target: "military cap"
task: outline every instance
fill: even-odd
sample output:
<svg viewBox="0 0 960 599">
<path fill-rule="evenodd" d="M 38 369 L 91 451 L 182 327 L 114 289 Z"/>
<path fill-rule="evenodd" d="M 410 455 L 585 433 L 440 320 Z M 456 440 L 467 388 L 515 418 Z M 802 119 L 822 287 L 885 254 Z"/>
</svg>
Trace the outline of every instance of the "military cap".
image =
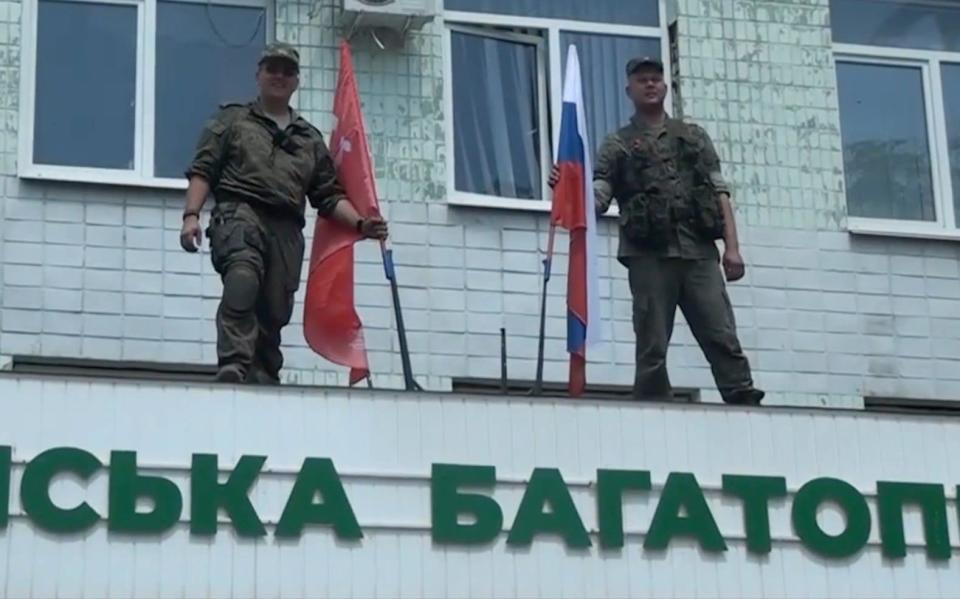
<svg viewBox="0 0 960 599">
<path fill-rule="evenodd" d="M 645 57 L 634 58 L 629 60 L 626 66 L 626 72 L 628 77 L 638 70 L 645 67 L 653 68 L 662 74 L 664 71 L 664 65 L 659 59 L 647 56 Z"/>
<path fill-rule="evenodd" d="M 293 62 L 299 69 L 299 53 L 294 47 L 288 44 L 280 42 L 275 42 L 267 45 L 261 55 L 259 62 L 261 63 L 268 59 L 284 59 Z"/>
</svg>

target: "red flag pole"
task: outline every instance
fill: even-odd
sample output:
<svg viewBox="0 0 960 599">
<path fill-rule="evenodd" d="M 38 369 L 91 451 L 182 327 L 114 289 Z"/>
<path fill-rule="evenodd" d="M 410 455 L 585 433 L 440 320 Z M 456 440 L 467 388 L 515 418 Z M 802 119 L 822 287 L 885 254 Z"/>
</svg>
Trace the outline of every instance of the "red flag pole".
<svg viewBox="0 0 960 599">
<path fill-rule="evenodd" d="M 541 305 L 537 366 L 535 381 L 531 394 L 536 395 L 542 395 L 544 355 L 545 335 L 545 320 L 547 296 L 547 285 L 550 279 L 554 249 L 554 245 L 556 225 L 551 217 L 546 257 L 543 261 L 544 267 L 544 276 Z"/>
</svg>

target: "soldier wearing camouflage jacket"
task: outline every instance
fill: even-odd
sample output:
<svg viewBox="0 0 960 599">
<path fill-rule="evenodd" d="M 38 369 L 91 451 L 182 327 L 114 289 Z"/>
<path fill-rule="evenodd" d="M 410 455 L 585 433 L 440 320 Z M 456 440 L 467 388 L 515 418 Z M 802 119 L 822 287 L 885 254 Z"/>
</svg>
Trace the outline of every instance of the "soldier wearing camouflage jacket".
<svg viewBox="0 0 960 599">
<path fill-rule="evenodd" d="M 719 158 L 707 133 L 701 127 L 667 117 L 663 107 L 666 94 L 662 62 L 648 58 L 631 60 L 627 66 L 627 93 L 636 106 L 636 114 L 627 125 L 606 138 L 599 149 L 594 172 L 594 189 L 598 213 L 605 213 L 615 198 L 619 208 L 619 260 L 627 269 L 633 301 L 633 322 L 636 339 L 636 365 L 634 393 L 638 399 L 669 399 L 673 394 L 665 363 L 678 305 L 711 366 L 715 382 L 725 403 L 757 405 L 765 394 L 753 385 L 750 366 L 738 340 L 733 312 L 718 261 L 728 282 L 744 277 L 744 264 L 740 252 L 728 188 L 722 176 Z M 722 238 L 725 246 L 722 260 L 715 242 Z"/>
<path fill-rule="evenodd" d="M 346 199 L 337 177 L 332 159 L 320 132 L 288 105 L 299 80 L 299 53 L 289 45 L 276 43 L 266 47 L 257 69 L 258 98 L 246 104 L 225 104 L 202 130 L 193 161 L 186 172 L 189 183 L 180 239 L 183 248 L 194 253 L 202 240 L 199 215 L 208 193 L 215 199 L 207 234 L 210 240 L 212 264 L 223 281 L 223 292 L 216 319 L 217 329 L 218 381 L 277 384 L 283 361 L 280 330 L 289 323 L 294 305 L 294 295 L 299 286 L 303 257 L 306 200 L 316 209 L 319 217 L 330 218 L 371 238 L 385 238 L 387 225 L 379 218 L 362 218 Z"/>
</svg>

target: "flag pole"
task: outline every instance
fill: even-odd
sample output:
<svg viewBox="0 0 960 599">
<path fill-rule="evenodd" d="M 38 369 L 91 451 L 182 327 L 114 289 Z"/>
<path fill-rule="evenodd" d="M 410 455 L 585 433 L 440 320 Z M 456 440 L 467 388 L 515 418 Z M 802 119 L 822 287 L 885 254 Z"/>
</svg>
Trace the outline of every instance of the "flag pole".
<svg viewBox="0 0 960 599">
<path fill-rule="evenodd" d="M 544 356 L 545 334 L 545 320 L 547 297 L 547 285 L 550 280 L 554 247 L 556 224 L 551 220 L 548 237 L 547 255 L 543 261 L 544 267 L 544 276 L 541 303 L 540 324 L 539 328 L 538 351 L 536 374 L 534 386 L 531 392 L 532 395 L 542 395 Z"/>
<path fill-rule="evenodd" d="M 407 344 L 405 325 L 403 320 L 392 250 L 387 248 L 384 240 L 379 240 L 385 275 L 390 283 L 400 348 L 405 390 L 410 391 L 424 391 L 413 377 L 409 351 Z"/>
</svg>

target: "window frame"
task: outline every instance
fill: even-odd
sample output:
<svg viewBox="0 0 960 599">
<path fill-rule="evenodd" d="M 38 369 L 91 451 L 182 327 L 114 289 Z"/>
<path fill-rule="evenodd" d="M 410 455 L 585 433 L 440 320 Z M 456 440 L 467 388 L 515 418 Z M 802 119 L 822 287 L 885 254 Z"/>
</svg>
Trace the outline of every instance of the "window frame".
<svg viewBox="0 0 960 599">
<path fill-rule="evenodd" d="M 485 38 L 532 45 L 537 48 L 537 76 L 539 136 L 541 173 L 541 195 L 544 196 L 549 170 L 550 143 L 548 127 L 546 120 L 549 93 L 547 88 L 546 71 L 544 67 L 544 50 L 547 45 L 547 40 L 538 36 L 510 31 L 493 31 L 480 27 L 455 23 L 444 27 L 444 42 L 448 51 L 446 61 L 450 63 L 450 79 L 445 78 L 445 89 L 449 87 L 449 102 L 445 104 L 449 116 L 447 120 L 449 124 L 445 131 L 447 147 L 449 180 L 451 185 L 455 185 L 456 172 L 452 170 L 455 166 L 453 115 L 452 46 L 452 34 L 456 32 L 480 36 Z M 461 201 L 470 205 L 482 204 L 488 199 L 512 202 L 536 202 L 542 200 L 513 198 L 503 198 L 468 192 L 459 192 Z"/>
<path fill-rule="evenodd" d="M 664 77 L 667 88 L 666 106 L 672 106 L 672 67 L 668 29 L 669 24 L 666 0 L 658 0 L 658 26 L 630 25 L 589 21 L 451 10 L 444 11 L 442 20 L 443 54 L 443 95 L 446 160 L 447 203 L 459 206 L 545 212 L 551 211 L 551 196 L 548 183 L 549 171 L 559 144 L 559 130 L 562 111 L 562 74 L 563 50 L 560 39 L 562 32 L 587 33 L 657 39 L 660 45 L 660 57 L 664 65 Z M 451 31 L 466 30 L 470 33 L 498 37 L 505 32 L 497 31 L 493 27 L 544 31 L 545 36 L 541 41 L 545 51 L 538 52 L 538 80 L 545 91 L 540 97 L 541 149 L 541 200 L 509 198 L 460 191 L 456 189 L 454 138 L 452 55 Z M 614 218 L 618 213 L 616 205 L 605 214 Z M 623 64 L 610 67 L 622 70 Z M 548 77 L 549 72 L 559 76 Z"/>
<path fill-rule="evenodd" d="M 187 179 L 154 176 L 156 118 L 157 18 L 157 6 L 160 0 L 57 0 L 64 2 L 132 6 L 137 8 L 137 31 L 134 144 L 134 169 L 127 170 L 92 167 L 34 163 L 34 132 L 36 96 L 38 25 L 39 0 L 23 0 L 22 8 L 21 51 L 17 177 L 25 179 L 102 184 L 167 189 L 187 189 Z M 210 4 L 246 7 L 260 7 L 264 9 L 264 43 L 272 41 L 274 32 L 274 0 L 210 0 Z M 207 0 L 171 0 L 177 2 L 193 4 L 207 4 Z"/>
<path fill-rule="evenodd" d="M 842 43 L 833 43 L 834 71 L 839 92 L 839 79 L 835 68 L 837 63 L 845 63 L 915 67 L 921 70 L 928 141 L 930 154 L 932 188 L 936 221 L 915 221 L 854 216 L 847 213 L 847 228 L 849 232 L 870 235 L 890 235 L 906 237 L 960 240 L 960 225 L 957 225 L 946 122 L 946 107 L 944 102 L 941 66 L 945 63 L 960 65 L 960 52 L 954 52 Z M 844 174 L 845 206 L 846 202 L 846 167 L 841 158 L 841 167 Z M 841 118 L 838 113 L 838 125 Z"/>
</svg>

